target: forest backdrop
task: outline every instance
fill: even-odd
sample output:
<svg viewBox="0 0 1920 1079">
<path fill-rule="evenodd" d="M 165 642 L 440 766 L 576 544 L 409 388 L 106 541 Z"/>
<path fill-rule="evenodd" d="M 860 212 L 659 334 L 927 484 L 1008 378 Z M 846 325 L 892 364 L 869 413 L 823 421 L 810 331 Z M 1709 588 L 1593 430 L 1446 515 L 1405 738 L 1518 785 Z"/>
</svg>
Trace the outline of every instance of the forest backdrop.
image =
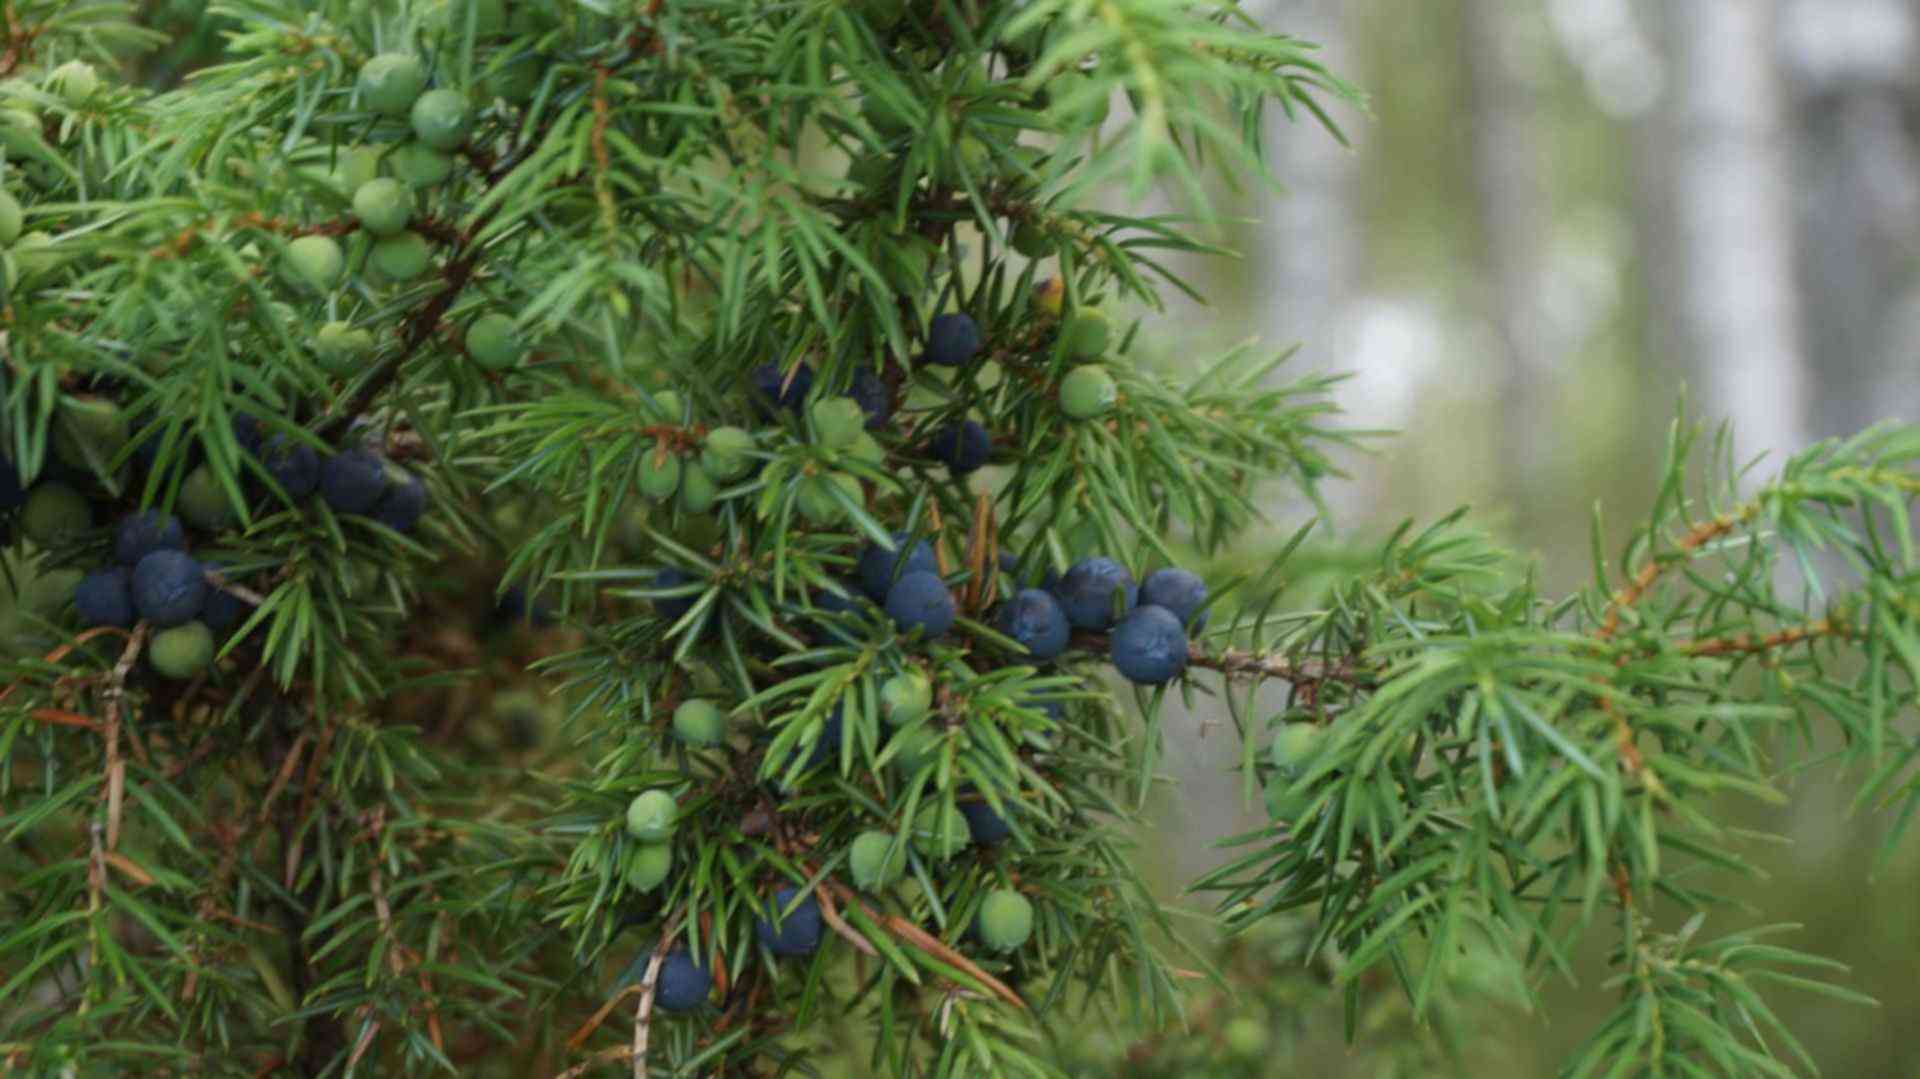
<svg viewBox="0 0 1920 1079">
<path fill-rule="evenodd" d="M 1677 393 L 1700 419 L 1731 422 L 1742 455 L 1766 454 L 1764 476 L 1791 450 L 1883 420 L 1920 416 L 1920 5 L 1888 0 L 1263 0 L 1269 23 L 1323 44 L 1329 64 L 1369 94 L 1368 114 L 1340 113 L 1351 151 L 1311 126 L 1272 121 L 1276 168 L 1291 189 L 1277 204 L 1260 192 L 1240 204 L 1261 234 L 1245 262 L 1195 265 L 1215 306 L 1196 332 L 1300 343 L 1303 367 L 1353 373 L 1338 398 L 1356 425 L 1394 430 L 1351 468 L 1355 482 L 1332 485 L 1339 533 L 1358 545 L 1375 541 L 1405 516 L 1426 520 L 1468 503 L 1515 548 L 1537 558 L 1550 593 L 1586 579 L 1593 503 L 1604 502 L 1614 547 L 1650 501 Z M 1793 801 L 1769 811 L 1739 803 L 1748 823 L 1792 836 L 1792 847 L 1755 853 L 1767 870 L 1764 920 L 1804 923 L 1797 945 L 1852 965 L 1851 984 L 1882 1002 L 1877 1012 L 1802 995 L 1777 1002 L 1829 1076 L 1914 1075 L 1920 1051 L 1904 1034 L 1920 1016 L 1909 988 L 1920 930 L 1920 859 L 1914 841 L 1869 884 L 1886 818 L 1847 813 L 1857 777 L 1823 773 L 1789 787 Z M 1213 856 L 1196 840 L 1253 821 L 1226 774 L 1235 740 L 1186 729 L 1191 742 L 1157 848 L 1168 853 L 1167 881 L 1187 879 Z M 1612 1001 L 1593 986 L 1553 994 L 1548 1024 L 1517 1023 L 1516 1074 L 1551 1074 Z M 1275 509 L 1283 525 L 1311 511 Z"/>
</svg>

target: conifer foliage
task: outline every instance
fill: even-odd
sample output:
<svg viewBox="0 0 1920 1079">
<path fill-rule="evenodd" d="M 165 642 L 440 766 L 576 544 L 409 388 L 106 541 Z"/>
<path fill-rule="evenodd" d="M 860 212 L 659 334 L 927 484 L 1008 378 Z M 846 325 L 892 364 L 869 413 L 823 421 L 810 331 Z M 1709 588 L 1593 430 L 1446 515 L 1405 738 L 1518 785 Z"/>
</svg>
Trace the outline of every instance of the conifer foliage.
<svg viewBox="0 0 1920 1079">
<path fill-rule="evenodd" d="M 1143 362 L 1134 316 L 1183 288 L 1160 255 L 1204 251 L 1208 172 L 1261 179 L 1261 115 L 1352 96 L 1300 43 L 1225 6 L 1160 0 L 887 0 L 788 6 L 718 0 L 250 0 L 206 6 L 227 35 L 215 61 L 172 89 L 126 84 L 118 61 L 162 42 L 127 4 L 10 3 L 0 91 L 4 399 L 0 501 L 12 541 L 0 746 L 0 1059 L 31 1074 L 769 1074 L 833 1054 L 885 1075 L 1062 1074 L 1061 1038 L 1086 1020 L 1166 1026 L 1208 963 L 1181 949 L 1126 840 L 1151 787 L 1169 695 L 1232 712 L 1275 822 L 1201 887 L 1236 931 L 1311 907 L 1317 928 L 1287 956 L 1343 978 L 1350 1016 L 1387 966 L 1413 1015 L 1451 1014 L 1458 956 L 1536 974 L 1603 913 L 1619 926 L 1626 1001 L 1586 1060 L 1710 1060 L 1769 1075 L 1786 1036 L 1754 992 L 1815 959 L 1666 922 L 1716 902 L 1674 863 L 1738 867 L 1697 798 L 1770 791 L 1772 726 L 1831 719 L 1875 771 L 1870 794 L 1910 804 L 1916 611 L 1909 521 L 1920 432 L 1885 428 L 1795 459 L 1779 483 L 1735 498 L 1725 476 L 1691 501 L 1684 428 L 1656 519 L 1596 591 L 1553 606 L 1502 576 L 1504 556 L 1453 521 L 1394 537 L 1379 562 L 1304 611 L 1275 609 L 1295 541 L 1250 581 L 1209 580 L 1201 570 L 1276 494 L 1310 498 L 1348 436 L 1331 425 L 1330 379 L 1280 377 L 1283 356 L 1236 350 L 1173 380 Z M 1814 617 L 1775 591 L 1780 552 L 1845 566 Z M 1095 209 L 1112 187 L 1184 198 L 1181 219 Z M 1276 682 L 1289 694 L 1276 716 L 1252 694 Z"/>
</svg>

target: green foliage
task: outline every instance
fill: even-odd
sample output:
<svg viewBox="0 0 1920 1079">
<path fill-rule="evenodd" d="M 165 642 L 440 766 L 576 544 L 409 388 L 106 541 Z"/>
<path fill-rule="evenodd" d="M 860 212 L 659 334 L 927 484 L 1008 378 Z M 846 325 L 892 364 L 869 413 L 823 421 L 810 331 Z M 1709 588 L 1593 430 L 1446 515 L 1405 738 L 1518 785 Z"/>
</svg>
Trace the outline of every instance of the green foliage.
<svg viewBox="0 0 1920 1079">
<path fill-rule="evenodd" d="M 22 490 L 4 490 L 15 598 L 0 659 L 0 1060 L 33 1073 L 616 1074 L 797 1070 L 839 1052 L 882 1074 L 1063 1074 L 1088 1026 L 1173 1029 L 1204 971 L 1138 873 L 1130 841 L 1154 783 L 1167 697 L 1217 691 L 1245 735 L 1244 792 L 1266 784 L 1282 819 L 1238 840 L 1242 856 L 1201 882 L 1234 932 L 1315 916 L 1278 962 L 1336 976 L 1350 1038 L 1416 1021 L 1455 1014 L 1465 969 L 1571 973 L 1571 943 L 1601 919 L 1619 926 L 1622 1007 L 1585 1059 L 1766 1074 L 1787 1037 L 1755 992 L 1819 961 L 1740 935 L 1705 944 L 1655 927 L 1718 904 L 1701 871 L 1743 867 L 1707 797 L 1771 794 L 1785 737 L 1837 725 L 1871 801 L 1915 809 L 1913 536 L 1916 432 L 1887 427 L 1795 457 L 1778 482 L 1739 496 L 1724 460 L 1692 499 L 1683 429 L 1655 519 L 1592 593 L 1549 604 L 1457 519 L 1402 533 L 1310 610 L 1277 609 L 1289 562 L 1211 590 L 1217 614 L 1174 685 L 1113 694 L 1098 632 L 1044 664 L 992 628 L 998 600 L 1096 553 L 1144 571 L 1229 547 L 1280 481 L 1309 501 L 1353 436 L 1333 425 L 1330 377 L 1283 377 L 1285 357 L 1240 348 L 1171 379 L 1133 362 L 1134 341 L 1166 288 L 1190 291 L 1161 257 L 1206 252 L 1204 176 L 1261 177 L 1261 113 L 1351 96 L 1296 40 L 1258 28 L 1239 9 L 1151 0 L 817 4 L 249 0 L 208 5 L 225 47 L 178 88 L 141 89 L 117 75 L 155 36 L 123 4 L 12 4 L 0 131 L 0 185 L 8 192 L 2 447 Z M 75 627 L 66 609 L 77 577 L 112 558 L 107 528 L 140 507 L 178 513 L 219 607 L 175 629 Z M 900 532 L 928 542 L 954 625 L 886 614 L 862 589 L 861 551 Z M 755 931 L 776 893 L 819 905 L 821 948 L 777 957 Z M 1182 192 L 1194 215 L 1150 217 L 1093 208 L 1111 180 Z M 965 314 L 982 347 L 950 367 L 920 362 L 934 317 Z M 660 967 L 678 971 L 711 970 L 712 996 L 653 1010 Z M 992 466 L 974 473 L 940 443 L 965 420 L 985 433 Z M 1311 754 L 1267 748 L 1281 724 L 1321 726 Z M 1292 689 L 1281 715 L 1261 717 L 1252 690 L 1277 679 Z M 1790 599 L 1783 555 L 1822 586 Z"/>
</svg>

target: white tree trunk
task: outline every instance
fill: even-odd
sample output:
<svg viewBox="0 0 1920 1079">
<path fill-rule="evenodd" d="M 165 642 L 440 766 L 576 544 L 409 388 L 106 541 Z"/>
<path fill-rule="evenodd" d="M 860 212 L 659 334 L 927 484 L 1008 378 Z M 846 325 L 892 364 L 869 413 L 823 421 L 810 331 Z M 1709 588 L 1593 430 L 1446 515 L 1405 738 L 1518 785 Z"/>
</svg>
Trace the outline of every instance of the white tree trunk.
<svg viewBox="0 0 1920 1079">
<path fill-rule="evenodd" d="M 1798 221 L 1808 354 L 1816 390 L 1811 422 L 1816 436 L 1844 435 L 1881 419 L 1913 416 L 1920 407 L 1920 380 L 1914 379 L 1916 310 L 1920 303 L 1920 148 L 1907 119 L 1916 102 L 1916 62 L 1920 60 L 1920 18 L 1910 0 L 1789 0 L 1781 33 L 1782 54 L 1794 108 L 1797 173 L 1801 190 Z"/>
<path fill-rule="evenodd" d="M 1808 379 L 1802 359 L 1801 320 L 1795 273 L 1791 166 L 1786 144 L 1786 105 L 1774 46 L 1779 0 L 1661 0 L 1675 96 L 1666 111 L 1673 125 L 1664 156 L 1673 234 L 1672 295 L 1655 297 L 1656 303 L 1670 303 L 1676 341 L 1694 377 L 1697 405 L 1734 421 L 1741 451 L 1791 451 L 1807 443 Z"/>
<path fill-rule="evenodd" d="M 1553 404 L 1555 353 L 1573 342 L 1555 342 L 1544 293 L 1552 271 L 1552 197 L 1545 175 L 1540 127 L 1545 34 L 1534 10 L 1516 11 L 1510 0 L 1466 0 L 1462 12 L 1462 46 L 1469 83 L 1473 160 L 1481 233 L 1488 272 L 1486 294 L 1478 304 L 1494 326 L 1502 350 L 1500 425 L 1504 428 L 1499 458 L 1506 473 L 1500 486 L 1523 503 L 1537 486 L 1553 450 Z"/>
</svg>

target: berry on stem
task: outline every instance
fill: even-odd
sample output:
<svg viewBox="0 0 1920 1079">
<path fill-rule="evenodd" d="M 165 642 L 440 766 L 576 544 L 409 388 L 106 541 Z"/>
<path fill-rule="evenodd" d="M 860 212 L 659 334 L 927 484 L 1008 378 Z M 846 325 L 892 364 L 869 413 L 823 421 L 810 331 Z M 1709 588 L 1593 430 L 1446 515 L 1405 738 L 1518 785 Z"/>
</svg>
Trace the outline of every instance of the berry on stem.
<svg viewBox="0 0 1920 1079">
<path fill-rule="evenodd" d="M 1187 570 L 1177 567 L 1166 567 L 1149 574 L 1141 583 L 1140 604 L 1164 607 L 1184 624 L 1192 623 L 1196 631 L 1204 629 L 1209 617 L 1203 612 L 1196 623 L 1193 616 L 1205 603 L 1208 597 L 1207 586 L 1201 578 Z"/>
<path fill-rule="evenodd" d="M 768 915 L 757 920 L 756 933 L 761 943 L 777 957 L 796 957 L 808 955 L 817 950 L 822 932 L 822 918 L 817 898 L 809 893 L 788 911 L 800 890 L 792 886 L 782 886 L 767 905 Z"/>
<path fill-rule="evenodd" d="M 982 341 L 978 326 L 970 315 L 963 313 L 950 313 L 935 317 L 929 325 L 924 360 L 929 363 L 944 366 L 962 366 L 979 352 Z"/>
<path fill-rule="evenodd" d="M 953 627 L 957 617 L 957 605 L 950 589 L 935 572 L 915 571 L 903 575 L 888 592 L 885 607 L 889 616 L 902 631 L 919 630 L 925 637 L 936 637 L 946 633 Z"/>
<path fill-rule="evenodd" d="M 675 798 L 667 791 L 655 789 L 642 792 L 630 802 L 626 815 L 626 828 L 629 835 L 643 843 L 662 843 L 672 836 L 677 821 L 678 807 Z"/>
<path fill-rule="evenodd" d="M 1188 643 L 1184 628 L 1177 617 L 1163 608 L 1155 606 L 1140 606 L 1113 628 L 1110 644 L 1110 659 L 1117 670 L 1130 681 L 1143 685 L 1159 685 L 1170 681 L 1184 671 L 1188 660 Z"/>
<path fill-rule="evenodd" d="M 1024 589 L 1013 596 L 1002 608 L 999 620 L 1000 630 L 1023 646 L 1035 660 L 1044 661 L 1056 658 L 1067 648 L 1069 633 L 1067 616 L 1054 596 L 1040 589 Z"/>
<path fill-rule="evenodd" d="M 1117 594 L 1121 614 L 1134 609 L 1138 598 L 1138 588 L 1130 572 L 1115 560 L 1095 556 L 1072 566 L 1056 585 L 1055 594 L 1072 627 L 1086 630 L 1101 630 L 1113 625 Z"/>
</svg>

